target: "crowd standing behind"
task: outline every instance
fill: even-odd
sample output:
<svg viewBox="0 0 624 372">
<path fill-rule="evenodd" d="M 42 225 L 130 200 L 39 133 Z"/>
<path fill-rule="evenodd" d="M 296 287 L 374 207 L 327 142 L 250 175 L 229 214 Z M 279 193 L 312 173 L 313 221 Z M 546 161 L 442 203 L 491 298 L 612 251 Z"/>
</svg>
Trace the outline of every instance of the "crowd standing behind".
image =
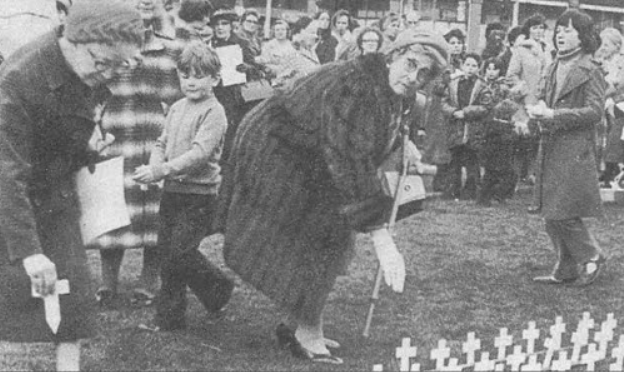
<svg viewBox="0 0 624 372">
<path fill-rule="evenodd" d="M 544 39 L 546 19 L 537 13 L 509 31 L 500 22 L 487 25 L 483 51 L 466 50 L 466 35 L 456 28 L 441 36 L 422 29 L 417 11 L 401 16 L 391 12 L 376 21 L 359 24 L 348 11 L 322 11 L 290 23 L 285 20 L 273 21 L 270 35 L 262 35 L 260 14 L 250 9 L 239 15 L 232 9 L 214 9 L 208 0 L 133 0 L 138 12 L 118 21 L 135 24 L 134 16 L 141 16 L 142 49 L 132 68 L 115 68 L 106 81 L 110 95 L 97 116 L 106 145 L 98 149 L 100 158 L 124 156 L 124 192 L 132 223 L 127 227 L 108 233 L 89 246 L 101 251 L 102 282 L 95 295 L 101 305 L 112 305 L 119 290 L 119 273 L 125 248 L 143 248 L 143 268 L 134 298 L 147 306 L 156 298 L 156 317 L 145 329 L 163 331 L 185 328 L 186 292 L 187 285 L 209 312 L 218 313 L 232 294 L 233 282 L 197 251 L 202 238 L 216 231 L 225 232 L 227 264 L 288 311 L 292 319 L 277 329 L 278 340 L 300 358 L 335 364 L 343 362 L 328 351 L 341 345 L 324 337 L 322 313 L 326 297 L 351 256 L 352 230 L 373 231 L 374 246 L 395 290 L 402 290 L 403 262 L 388 232 L 378 221 L 388 201 L 373 184 L 377 163 L 392 149 L 398 116 L 409 122 L 411 137 L 422 153 L 422 161 L 438 166 L 432 190 L 451 200 L 474 200 L 477 208 L 506 203 L 521 186 L 535 184 L 534 203 L 528 210 L 544 215 L 547 231 L 559 256 L 552 274 L 534 278 L 537 283 L 560 284 L 571 282 L 591 284 L 607 260 L 580 218 L 601 215 L 598 186 L 611 187 L 624 162 L 624 62 L 622 33 L 610 27 L 597 34 L 590 16 L 580 11 L 568 10 L 558 19 L 552 42 Z M 348 155 L 361 160 L 362 149 L 353 149 L 345 126 L 359 124 L 375 128 L 375 117 L 388 126 L 369 139 L 374 149 L 357 169 L 357 184 L 348 178 Z M 1 229 L 3 249 L 0 264 L 40 253 L 36 240 L 18 249 L 15 245 L 27 237 Z M 221 65 L 219 47 L 239 46 L 243 62 L 234 66 Z M 71 328 L 88 321 L 79 318 L 51 340 L 72 342 L 88 333 Z M 15 177 L 2 167 L 1 205 L 11 207 L 15 196 L 7 194 Z M 69 0 L 58 1 L 59 18 L 76 22 L 71 11 L 89 13 L 82 5 L 75 8 Z M 249 99 L 243 94 L 251 82 L 264 82 L 270 99 Z M 221 73 L 226 67 L 245 74 L 247 83 L 224 86 Z M 0 141 L 13 141 L 5 110 L 0 107 Z M 308 235 L 301 237 L 284 227 L 299 218 Z M 40 45 L 62 63 L 50 34 Z M 87 49 L 100 72 L 111 67 L 91 49 Z M 78 287 L 72 300 L 81 306 L 88 290 Z M 293 199 L 290 206 L 259 202 L 264 192 L 273 202 Z M 91 95 L 88 77 L 80 76 L 86 86 L 76 79 L 72 82 Z M 312 138 L 321 121 L 328 132 L 322 139 Z M 12 95 L 5 72 L 0 78 L 0 88 Z M 251 247 L 256 246 L 265 256 L 260 268 Z M 37 216 L 37 225 L 58 223 L 45 216 Z M 77 254 L 67 264 L 81 266 L 85 258 Z M 3 207 L 0 215 L 10 227 L 9 208 Z M 23 260 L 29 276 L 41 270 Z M 42 241 L 55 240 L 43 229 L 37 233 Z M 301 201 L 313 201 L 308 211 L 297 209 Z M 69 32 L 83 26 L 98 33 L 88 24 L 70 24 Z M 134 44 L 134 34 L 122 35 L 123 43 Z M 61 235 L 59 239 L 67 238 L 71 256 L 77 242 Z M 358 94 L 344 98 L 343 90 L 357 90 Z M 16 157 L 4 146 L 0 156 Z M 117 14 L 117 3 L 103 10 Z M 283 265 L 275 269 L 274 256 L 278 255 Z M 334 167 L 324 171 L 322 157 Z M 377 202 L 358 210 L 368 198 Z M 222 177 L 224 196 L 217 200 Z M 316 244 L 319 255 L 305 248 Z M 582 167 L 569 160 L 582 157 Z M 331 208 L 342 203 L 346 206 L 338 212 Z M 54 259 L 57 251 L 42 249 Z M 304 179 L 288 178 L 299 171 Z M 58 37 L 75 43 L 67 34 Z M 67 269 L 57 263 L 60 274 Z M 423 63 L 412 67 L 413 59 Z M 18 322 L 11 332 L 24 325 Z"/>
</svg>

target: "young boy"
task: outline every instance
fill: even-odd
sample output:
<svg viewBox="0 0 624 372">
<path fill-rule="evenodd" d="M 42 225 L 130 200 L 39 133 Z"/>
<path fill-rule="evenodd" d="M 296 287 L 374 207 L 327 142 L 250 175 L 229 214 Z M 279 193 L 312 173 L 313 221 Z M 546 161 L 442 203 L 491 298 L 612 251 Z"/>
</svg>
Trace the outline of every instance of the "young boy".
<svg viewBox="0 0 624 372">
<path fill-rule="evenodd" d="M 477 151 L 483 141 L 483 124 L 481 120 L 485 118 L 488 113 L 491 101 L 491 95 L 486 83 L 478 76 L 480 60 L 479 54 L 470 53 L 465 56 L 462 66 L 462 74 L 454 78 L 449 84 L 445 96 L 442 101 L 442 111 L 445 117 L 448 131 L 448 142 L 451 154 L 451 160 L 448 166 L 449 172 L 449 184 L 444 196 L 451 199 L 461 198 L 466 199 L 476 199 L 480 180 L 480 167 L 477 155 Z M 465 185 L 462 190 L 462 167 L 466 167 L 467 176 Z"/>
<path fill-rule="evenodd" d="M 217 193 L 221 180 L 219 164 L 227 122 L 224 110 L 213 94 L 213 87 L 218 83 L 221 64 L 215 51 L 199 40 L 188 44 L 181 53 L 177 66 L 181 89 L 185 97 L 172 105 L 167 116 L 163 132 L 152 152 L 149 164 L 136 168 L 134 179 L 142 183 L 150 183 L 164 180 L 164 191 L 160 206 L 161 225 L 158 236 L 158 246 L 163 258 L 161 269 L 161 289 L 156 302 L 155 330 L 185 329 L 186 287 L 190 288 L 209 312 L 216 313 L 228 302 L 233 288 L 233 282 L 203 256 L 198 250 L 201 240 L 209 234 L 217 199 Z"/>
<path fill-rule="evenodd" d="M 493 199 L 501 203 L 513 195 L 517 178 L 513 168 L 513 152 L 515 135 L 513 123 L 511 117 L 521 106 L 512 100 L 510 96 L 509 88 L 501 74 L 505 63 L 500 59 L 495 57 L 486 60 L 483 65 L 485 79 L 491 94 L 493 108 L 485 123 L 484 133 L 485 139 L 483 148 L 479 155 L 485 171 L 482 182 L 482 186 L 476 203 L 488 207 Z"/>
</svg>

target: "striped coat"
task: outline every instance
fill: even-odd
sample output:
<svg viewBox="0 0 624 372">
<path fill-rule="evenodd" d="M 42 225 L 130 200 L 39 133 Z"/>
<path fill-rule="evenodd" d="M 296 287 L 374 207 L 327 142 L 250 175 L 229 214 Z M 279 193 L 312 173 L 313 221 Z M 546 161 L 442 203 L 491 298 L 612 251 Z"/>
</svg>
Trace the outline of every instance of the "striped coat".
<svg viewBox="0 0 624 372">
<path fill-rule="evenodd" d="M 142 186 L 132 180 L 132 174 L 139 165 L 148 164 L 151 151 L 163 128 L 165 117 L 163 103 L 169 106 L 182 97 L 176 70 L 176 58 L 184 44 L 178 39 L 156 33 L 148 37 L 142 53 L 142 64 L 137 68 L 121 76 L 109 86 L 113 95 L 108 102 L 102 117 L 102 128 L 115 136 L 115 141 L 108 151 L 107 155 L 124 157 L 124 174 L 125 196 L 131 219 L 131 225 L 100 237 L 90 248 L 104 249 L 111 248 L 152 248 L 157 244 L 158 214 L 161 191 L 161 185 Z"/>
</svg>

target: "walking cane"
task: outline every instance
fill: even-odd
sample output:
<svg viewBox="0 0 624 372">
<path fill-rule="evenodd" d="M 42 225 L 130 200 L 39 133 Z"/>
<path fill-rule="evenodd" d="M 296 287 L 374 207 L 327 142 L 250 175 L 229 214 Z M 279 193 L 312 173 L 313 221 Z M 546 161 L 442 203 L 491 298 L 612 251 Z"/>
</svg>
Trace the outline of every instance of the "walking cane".
<svg viewBox="0 0 624 372">
<path fill-rule="evenodd" d="M 408 162 L 407 151 L 409 140 L 409 133 L 410 131 L 409 124 L 399 124 L 402 135 L 402 157 L 401 172 L 396 187 L 393 204 L 390 217 L 388 224 L 389 231 L 392 231 L 395 223 L 404 187 L 404 183 L 407 175 Z M 370 305 L 366 320 L 365 327 L 363 333 L 363 337 L 369 337 L 369 332 L 376 303 L 379 298 L 379 293 L 381 286 L 383 276 L 383 272 L 380 264 L 379 263 L 377 271 L 374 285 L 370 300 Z"/>
</svg>

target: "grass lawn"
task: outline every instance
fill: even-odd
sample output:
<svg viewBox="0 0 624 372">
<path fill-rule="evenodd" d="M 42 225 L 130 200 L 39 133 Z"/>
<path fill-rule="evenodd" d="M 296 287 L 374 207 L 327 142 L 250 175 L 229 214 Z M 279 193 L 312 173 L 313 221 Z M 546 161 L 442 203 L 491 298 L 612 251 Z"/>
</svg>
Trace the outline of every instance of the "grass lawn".
<svg viewBox="0 0 624 372">
<path fill-rule="evenodd" d="M 533 285 L 530 277 L 549 272 L 555 261 L 542 219 L 524 212 L 530 195 L 524 193 L 506 205 L 483 209 L 468 202 L 432 200 L 424 212 L 400 222 L 396 229 L 397 244 L 405 256 L 408 272 L 404 294 L 394 294 L 384 285 L 374 318 L 370 339 L 361 336 L 376 268 L 376 261 L 370 240 L 364 235 L 358 237 L 358 254 L 351 265 L 349 276 L 340 278 L 327 304 L 325 315 L 327 336 L 341 342 L 342 348 L 335 353 L 346 361 L 342 366 L 312 364 L 293 359 L 288 352 L 277 348 L 273 330 L 286 316 L 266 298 L 238 280 L 238 285 L 224 317 L 217 319 L 208 317 L 195 298 L 190 294 L 189 328 L 187 332 L 156 334 L 137 329 L 138 324 L 151 320 L 153 308 L 136 308 L 129 304 L 127 293 L 133 288 L 140 265 L 140 252 L 129 252 L 122 269 L 124 296 L 114 308 L 100 311 L 98 317 L 99 335 L 84 345 L 83 368 L 91 370 L 196 370 L 231 371 L 371 371 L 374 364 L 384 364 L 384 371 L 399 370 L 394 354 L 403 337 L 411 337 L 413 345 L 418 346 L 418 360 L 423 370 L 434 368 L 428 357 L 440 338 L 447 339 L 455 357 L 461 357 L 461 345 L 468 332 L 475 332 L 484 349 L 495 355 L 493 341 L 501 327 L 507 327 L 517 343 L 529 321 L 535 321 L 543 334 L 536 348 L 541 349 L 545 334 L 557 315 L 569 324 L 563 341 L 568 340 L 583 312 L 589 311 L 599 326 L 609 312 L 624 323 L 624 262 L 619 243 L 624 235 L 624 210 L 623 206 L 606 205 L 606 220 L 589 220 L 588 224 L 609 257 L 606 270 L 593 285 L 583 288 Z M 222 263 L 219 240 L 205 239 L 201 249 L 216 261 Z M 91 265 L 95 274 L 99 275 L 98 253 L 90 252 Z M 30 365 L 42 369 L 52 367 L 41 361 Z M 617 325 L 614 340 L 622 333 L 622 325 Z"/>
</svg>

